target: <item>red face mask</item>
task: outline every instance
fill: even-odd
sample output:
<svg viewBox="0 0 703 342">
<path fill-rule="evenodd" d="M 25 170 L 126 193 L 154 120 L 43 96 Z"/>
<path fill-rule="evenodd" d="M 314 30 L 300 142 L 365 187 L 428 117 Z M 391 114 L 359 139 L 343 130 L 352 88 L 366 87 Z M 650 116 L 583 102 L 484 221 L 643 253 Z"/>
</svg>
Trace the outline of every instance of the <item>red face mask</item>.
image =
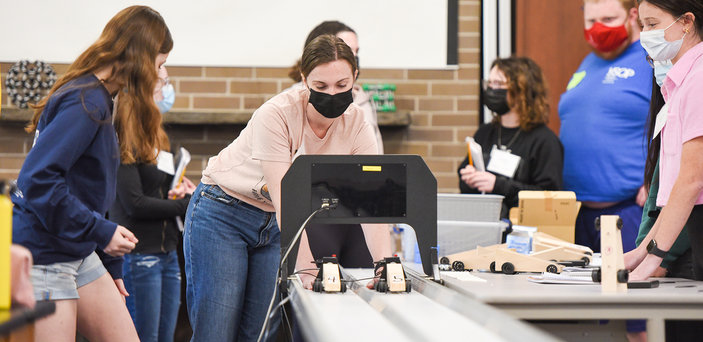
<svg viewBox="0 0 703 342">
<path fill-rule="evenodd" d="M 584 35 L 587 42 L 593 47 L 599 51 L 604 52 L 611 52 L 617 48 L 628 39 L 628 33 L 624 25 L 625 24 L 615 27 L 606 26 L 598 22 L 597 22 L 589 29 L 584 29 Z"/>
</svg>

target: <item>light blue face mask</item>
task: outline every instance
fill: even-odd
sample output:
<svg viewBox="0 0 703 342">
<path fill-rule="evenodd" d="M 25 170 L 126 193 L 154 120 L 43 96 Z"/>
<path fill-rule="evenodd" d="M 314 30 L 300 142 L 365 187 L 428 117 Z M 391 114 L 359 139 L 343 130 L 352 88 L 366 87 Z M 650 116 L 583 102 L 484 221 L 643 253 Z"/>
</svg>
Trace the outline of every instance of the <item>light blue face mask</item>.
<svg viewBox="0 0 703 342">
<path fill-rule="evenodd" d="M 669 60 L 665 60 L 667 61 L 655 61 L 653 62 L 654 66 L 654 73 L 655 79 L 658 85 L 661 87 L 669 71 L 673 66 L 672 62 Z"/>
<path fill-rule="evenodd" d="M 162 88 L 162 93 L 163 99 L 156 102 L 159 109 L 162 114 L 168 112 L 172 107 L 175 101 L 175 91 L 173 85 L 167 82 Z"/>
</svg>

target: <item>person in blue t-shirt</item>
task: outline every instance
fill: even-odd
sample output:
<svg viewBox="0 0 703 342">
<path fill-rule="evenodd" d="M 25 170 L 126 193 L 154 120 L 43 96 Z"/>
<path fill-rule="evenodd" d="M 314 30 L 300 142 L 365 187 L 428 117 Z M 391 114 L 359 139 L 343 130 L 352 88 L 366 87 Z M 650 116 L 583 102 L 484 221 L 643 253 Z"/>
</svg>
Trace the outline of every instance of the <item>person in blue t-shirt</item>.
<svg viewBox="0 0 703 342">
<path fill-rule="evenodd" d="M 625 225 L 622 231 L 624 251 L 634 248 L 643 205 L 646 198 L 643 186 L 643 173 L 646 156 L 646 144 L 642 133 L 646 124 L 652 85 L 652 70 L 646 60 L 646 53 L 639 43 L 639 29 L 637 11 L 634 1 L 607 0 L 595 1 L 586 0 L 584 8 L 585 24 L 585 35 L 593 50 L 583 61 L 571 79 L 560 99 L 559 112 L 561 123 L 560 138 L 564 147 L 564 188 L 575 192 L 583 207 L 577 219 L 576 232 L 576 243 L 590 247 L 595 251 L 600 251 L 600 234 L 594 228 L 594 218 L 601 215 L 620 215 Z M 626 9 L 622 4 L 632 2 Z"/>
<path fill-rule="evenodd" d="M 122 256 L 134 249 L 138 240 L 127 228 L 107 220 L 105 214 L 115 198 L 116 188 L 116 174 L 120 161 L 127 163 L 137 160 L 154 161 L 154 150 L 163 149 L 157 135 L 161 122 L 161 115 L 152 97 L 158 79 L 157 70 L 166 60 L 173 44 L 169 30 L 160 14 L 147 6 L 132 6 L 121 11 L 108 22 L 98 40 L 80 55 L 51 89 L 48 96 L 38 104 L 26 131 L 35 133 L 34 143 L 23 164 L 17 183 L 19 190 L 13 194 L 13 241 L 31 250 L 35 264 L 29 273 L 37 301 L 53 301 L 56 305 L 56 313 L 36 323 L 35 335 L 36 341 L 75 341 L 76 330 L 92 341 L 139 341 L 138 337 L 124 302 L 124 296 L 128 296 L 122 280 Z"/>
<path fill-rule="evenodd" d="M 584 0 L 584 11 L 585 37 L 593 51 L 583 61 L 572 77 L 560 99 L 559 112 L 561 123 L 560 138 L 564 147 L 564 170 L 563 181 L 564 189 L 574 191 L 583 205 L 578 215 L 575 227 L 575 243 L 592 248 L 596 252 L 600 252 L 600 232 L 595 229 L 594 219 L 602 215 L 619 215 L 623 221 L 622 238 L 624 252 L 634 249 L 646 194 L 643 184 L 643 176 L 646 157 L 646 143 L 643 133 L 647 121 L 652 85 L 652 70 L 646 59 L 646 53 L 639 41 L 640 30 L 636 2 L 632 0 Z M 638 324 L 628 323 L 628 331 L 632 333 L 642 332 L 645 328 L 643 321 Z"/>
</svg>

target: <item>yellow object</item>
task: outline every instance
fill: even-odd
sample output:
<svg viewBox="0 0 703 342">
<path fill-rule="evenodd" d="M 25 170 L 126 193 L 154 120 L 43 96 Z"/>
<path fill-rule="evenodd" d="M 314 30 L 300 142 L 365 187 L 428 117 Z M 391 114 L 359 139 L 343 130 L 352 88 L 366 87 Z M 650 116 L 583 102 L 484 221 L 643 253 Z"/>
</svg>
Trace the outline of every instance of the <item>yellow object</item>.
<svg viewBox="0 0 703 342">
<path fill-rule="evenodd" d="M 537 227 L 538 231 L 551 235 L 567 242 L 574 243 L 575 239 L 575 222 L 581 203 L 577 201 L 575 193 L 571 191 L 520 191 L 518 195 L 519 201 L 517 220 L 518 225 L 530 226 Z"/>
<path fill-rule="evenodd" d="M 181 185 L 182 182 L 185 175 L 186 170 L 184 167 L 183 170 L 180 175 L 178 179 L 178 181 L 175 188 L 176 188 Z M 171 197 L 171 199 L 175 200 L 176 198 L 175 194 L 174 196 Z"/>
<path fill-rule="evenodd" d="M 572 89 L 576 87 L 585 77 L 586 75 L 586 71 L 582 71 L 580 72 L 574 73 L 572 77 L 567 86 L 567 91 Z"/>
<path fill-rule="evenodd" d="M 381 166 L 377 166 L 363 165 L 362 167 L 362 171 L 366 172 L 370 171 L 371 172 L 380 172 L 382 171 L 382 167 Z"/>
<path fill-rule="evenodd" d="M 10 259 L 10 248 L 12 237 L 12 231 L 11 227 L 12 223 L 12 203 L 8 194 L 5 193 L 5 189 L 0 189 L 0 310 L 10 308 L 11 299 L 10 286 L 11 282 Z M 5 186 L 3 182 L 0 182 L 0 188 L 4 188 Z"/>
</svg>

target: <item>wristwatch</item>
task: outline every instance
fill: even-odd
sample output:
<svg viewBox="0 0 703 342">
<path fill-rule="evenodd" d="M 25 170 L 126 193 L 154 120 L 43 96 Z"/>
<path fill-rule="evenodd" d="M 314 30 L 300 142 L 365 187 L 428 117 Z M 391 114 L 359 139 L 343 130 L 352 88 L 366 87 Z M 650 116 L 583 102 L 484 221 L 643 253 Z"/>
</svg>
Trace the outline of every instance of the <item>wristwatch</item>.
<svg viewBox="0 0 703 342">
<path fill-rule="evenodd" d="M 658 257 L 665 258 L 668 253 L 668 251 L 664 251 L 658 248 L 656 242 L 653 238 L 648 244 L 646 248 L 647 252 L 654 255 Z"/>
</svg>

